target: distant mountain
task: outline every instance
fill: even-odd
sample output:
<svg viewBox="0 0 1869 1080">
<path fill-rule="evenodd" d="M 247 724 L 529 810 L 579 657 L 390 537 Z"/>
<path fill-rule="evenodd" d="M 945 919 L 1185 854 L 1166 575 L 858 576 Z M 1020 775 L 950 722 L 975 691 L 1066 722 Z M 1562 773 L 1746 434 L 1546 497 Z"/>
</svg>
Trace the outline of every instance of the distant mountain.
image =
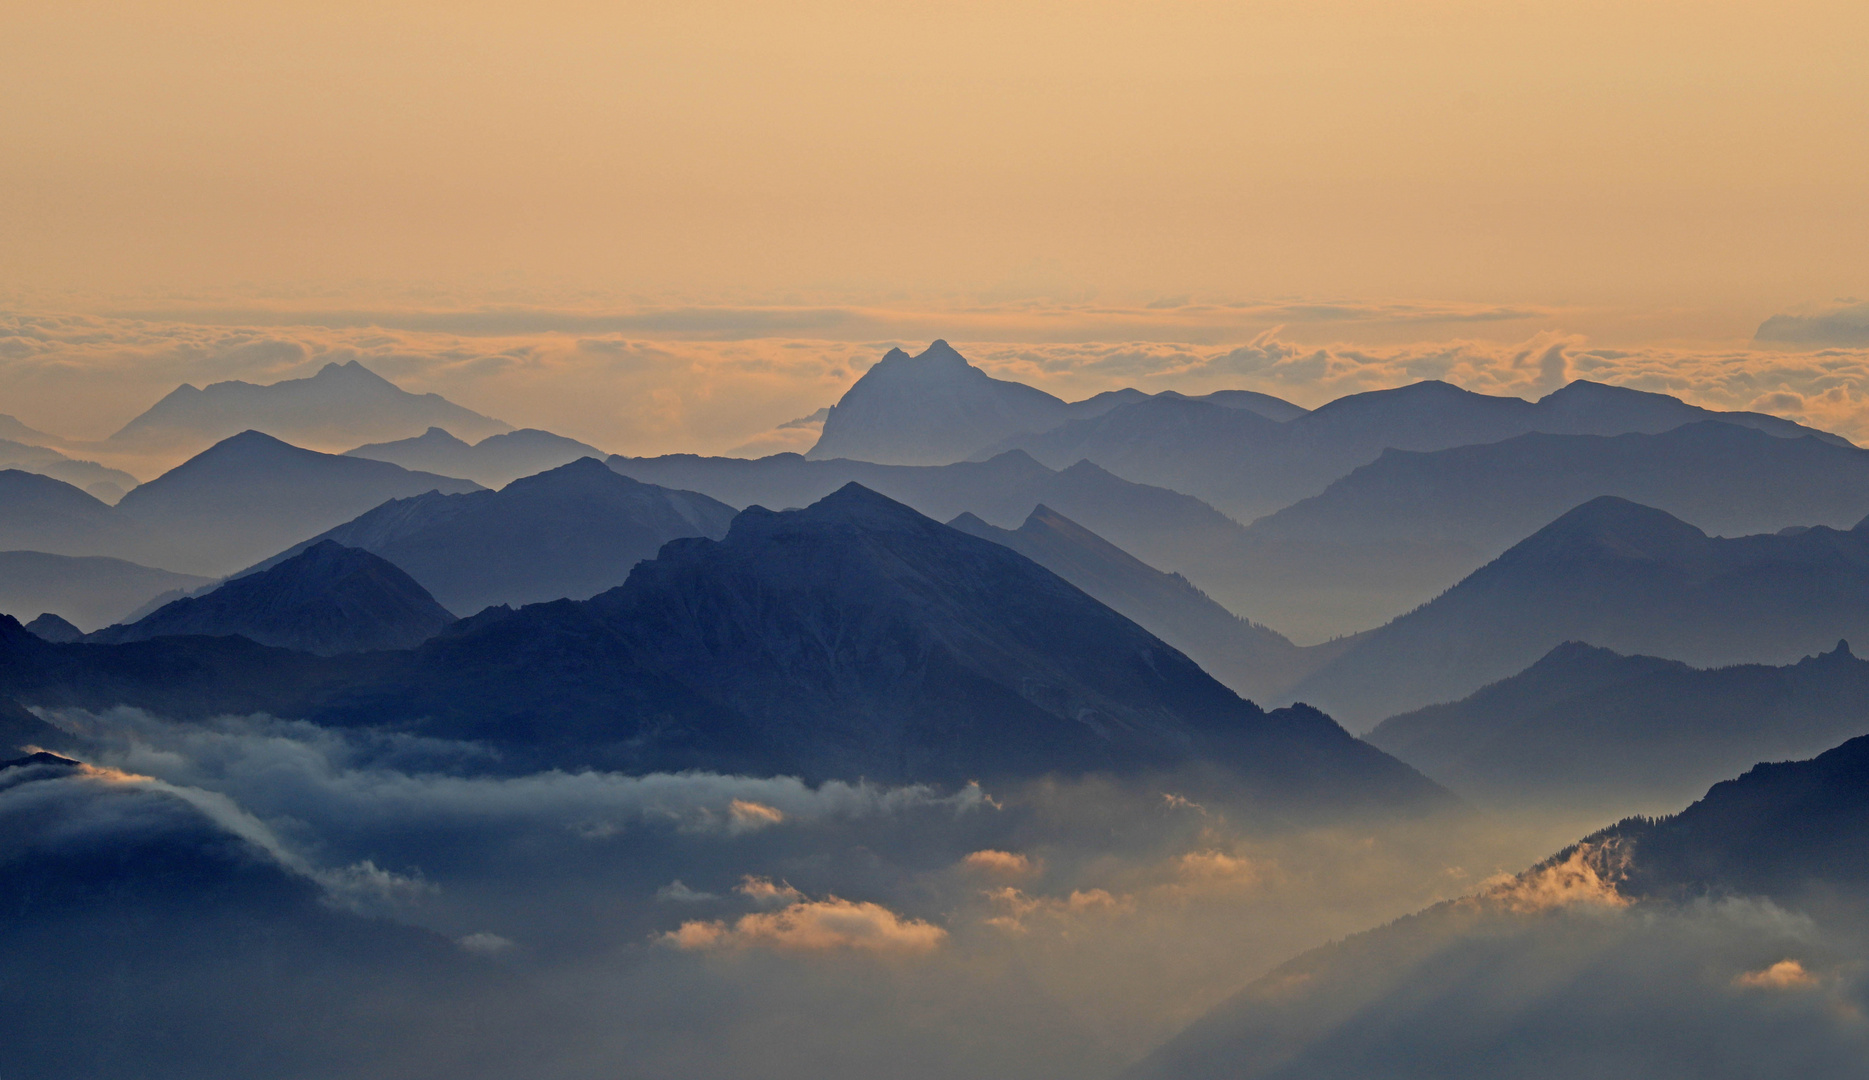
<svg viewBox="0 0 1869 1080">
<path fill-rule="evenodd" d="M 452 494 L 433 492 L 388 502 L 258 565 L 263 569 L 323 539 L 370 551 L 402 568 L 453 613 L 468 615 L 494 604 L 520 605 L 564 598 L 582 600 L 623 583 L 636 563 L 655 556 L 664 543 L 681 537 L 724 537 L 736 510 L 704 495 L 644 484 L 613 471 L 595 459 L 586 458 L 512 482 L 500 490 Z"/>
<path fill-rule="evenodd" d="M 55 643 L 69 643 L 82 640 L 85 635 L 78 627 L 57 615 L 47 612 L 40 615 L 24 625 L 25 629 L 44 640 Z"/>
<path fill-rule="evenodd" d="M 584 443 L 537 429 L 523 429 L 490 436 L 470 445 L 441 428 L 432 426 L 423 435 L 398 441 L 365 445 L 346 451 L 346 455 L 390 462 L 408 469 L 470 479 L 490 487 L 501 487 L 521 477 L 528 476 L 587 457 L 602 459 L 605 453 Z"/>
<path fill-rule="evenodd" d="M 1561 643 L 1578 640 L 1624 653 L 1656 655 L 1707 667 L 1744 663 L 1789 663 L 1846 639 L 1869 640 L 1869 528 L 1840 531 L 1821 526 L 1788 534 L 1715 539 L 1666 512 L 1605 496 L 1572 510 L 1475 572 L 1434 601 L 1368 634 L 1290 692 L 1364 729 L 1389 715 L 1460 698 L 1523 669 Z"/>
<path fill-rule="evenodd" d="M 1133 481 L 1164 486 L 1197 496 L 1239 520 L 1248 522 L 1320 493 L 1334 481 L 1378 459 L 1385 450 L 1432 451 L 1499 441 L 1534 432 L 1565 435 L 1657 434 L 1690 423 L 1713 420 L 1782 437 L 1813 436 L 1843 447 L 1848 441 L 1764 414 L 1719 412 L 1691 406 L 1676 398 L 1578 380 L 1536 402 L 1477 394 L 1436 380 L 1348 396 L 1280 423 L 1254 412 L 1221 411 L 1215 402 L 1159 396 L 998 443 L 994 450 L 1023 449 L 1053 468 L 1087 459 Z"/>
<path fill-rule="evenodd" d="M 1127 482 L 1088 462 L 1055 472 L 1016 450 L 986 461 L 937 466 L 892 466 L 845 460 L 813 461 L 792 453 L 751 460 L 676 455 L 654 458 L 609 458 L 610 468 L 647 483 L 701 492 L 736 507 L 758 505 L 775 509 L 809 505 L 853 481 L 937 519 L 947 521 L 967 512 L 1002 528 L 1015 528 L 1042 502 L 1152 566 L 1181 574 L 1229 608 L 1245 584 L 1238 573 L 1248 551 L 1244 527 L 1197 499 L 1168 490 Z"/>
<path fill-rule="evenodd" d="M 1302 639 L 1367 628 L 1425 602 L 1568 509 L 1599 495 L 1613 495 L 1662 509 L 1713 533 L 1728 536 L 1772 532 L 1794 525 L 1849 526 L 1869 513 L 1869 452 L 1812 437 L 1783 439 L 1723 422 L 1701 422 L 1656 435 L 1595 436 L 1530 434 L 1496 443 L 1425 453 L 1391 451 L 1333 484 L 1324 493 L 1252 523 L 1240 569 L 1242 608 Z"/>
<path fill-rule="evenodd" d="M 86 639 L 109 644 L 178 636 L 242 636 L 257 643 L 325 655 L 411 648 L 436 635 L 456 620 L 429 593 L 395 565 L 369 552 L 324 540 L 264 571 L 228 581 L 210 592 L 174 601 L 132 624 L 111 626 Z"/>
<path fill-rule="evenodd" d="M 1024 434 L 1047 431 L 1067 422 L 1101 415 L 1128 404 L 1148 400 L 1149 395 L 1133 389 L 1106 392 L 1072 404 L 1025 384 L 995 379 L 971 364 L 945 341 L 937 340 L 918 356 L 894 348 L 860 378 L 828 413 L 818 442 L 806 456 L 815 460 L 843 458 L 884 464 L 945 465 L 972 457 Z M 1258 412 L 1284 419 L 1304 413 L 1300 407 L 1271 396 L 1247 391 L 1226 391 L 1209 397 L 1215 407 Z"/>
<path fill-rule="evenodd" d="M 1333 1080 L 1350 1076 L 1421 1080 L 1470 1075 L 1526 1077 L 1607 1076 L 1644 1080 L 1696 1077 L 1846 1078 L 1860 1074 L 1865 1043 L 1856 1015 L 1869 878 L 1869 737 L 1858 737 L 1811 760 L 1762 765 L 1710 788 L 1702 799 L 1672 817 L 1630 819 L 1587 838 L 1504 884 L 1307 953 L 1249 984 L 1127 1073 L 1129 1080 Z"/>
<path fill-rule="evenodd" d="M 187 540 L 174 565 L 192 571 L 216 575 L 232 572 L 385 502 L 432 491 L 452 494 L 482 489 L 474 482 L 403 469 L 393 464 L 307 450 L 253 430 L 226 439 L 126 495 L 116 510 L 135 523 Z"/>
<path fill-rule="evenodd" d="M 71 484 L 36 473 L 17 469 L 0 469 L 0 550 L 28 550 L 75 556 L 105 556 L 149 563 L 161 563 L 182 558 L 179 546 L 164 530 L 140 523 Z M 0 595 L 4 595 L 8 585 L 0 578 Z"/>
<path fill-rule="evenodd" d="M 1365 738 L 1466 797 L 1506 810 L 1541 805 L 1621 815 L 1679 806 L 1719 779 L 1737 774 L 1756 761 L 1804 758 L 1869 731 L 1869 661 L 1858 660 L 1842 642 L 1834 650 L 1781 668 L 1753 664 L 1706 670 L 1648 656 L 1628 656 L 1574 642 L 1559 646 L 1526 670 L 1451 704 L 1436 705 L 1385 720 Z"/>
<path fill-rule="evenodd" d="M 18 469 L 51 477 L 79 487 L 102 501 L 114 503 L 128 490 L 137 484 L 136 478 L 128 473 L 105 467 L 95 462 L 72 459 L 54 449 L 0 438 L 0 469 Z"/>
<path fill-rule="evenodd" d="M 1442 790 L 1308 708 L 1266 712 L 1223 687 L 1182 654 L 1016 552 L 946 527 L 852 484 L 804 511 L 742 511 L 724 540 L 674 540 L 619 588 L 590 599 L 486 611 L 411 652 L 320 659 L 198 637 L 113 646 L 47 644 L 0 623 L 0 680 L 29 704 L 137 703 L 172 717 L 255 711 L 334 724 L 381 726 L 498 746 L 508 767 L 595 765 L 637 772 L 694 768 L 803 777 L 940 782 L 1106 771 L 1194 770 L 1265 797 L 1269 807 L 1419 811 L 1451 805 Z"/>
<path fill-rule="evenodd" d="M 39 447 L 56 447 L 64 444 L 64 440 L 28 426 L 11 415 L 0 414 L 0 439 Z"/>
<path fill-rule="evenodd" d="M 1278 694 L 1342 650 L 1339 644 L 1301 649 L 1276 632 L 1233 615 L 1180 575 L 1159 571 L 1041 503 L 1017 530 L 1000 529 L 967 512 L 949 522 L 950 527 L 1012 548 L 1142 626 L 1196 661 L 1202 668 L 1243 696 L 1261 698 Z"/>
<path fill-rule="evenodd" d="M 95 629 L 121 620 L 152 598 L 174 590 L 191 590 L 208 584 L 214 579 L 166 571 L 104 556 L 67 556 L 35 551 L 0 551 L 0 610 L 23 619 L 35 613 L 51 613 L 83 628 Z"/>
<path fill-rule="evenodd" d="M 982 447 L 1018 433 L 1049 428 L 1069 419 L 1069 406 L 1059 398 L 1021 383 L 993 379 L 971 364 L 944 341 L 937 340 L 915 357 L 893 348 L 846 392 L 826 418 L 820 439 L 807 456 L 814 458 L 851 458 L 888 464 L 938 465 L 961 460 Z"/>
<path fill-rule="evenodd" d="M 184 383 L 110 437 L 108 444 L 125 449 L 206 446 L 250 429 L 295 443 L 334 447 L 405 438 L 437 425 L 473 440 L 511 430 L 511 426 L 455 405 L 436 394 L 410 394 L 353 360 L 344 364 L 328 363 L 313 376 L 265 385 L 236 381 L 218 382 L 200 389 Z"/>
</svg>

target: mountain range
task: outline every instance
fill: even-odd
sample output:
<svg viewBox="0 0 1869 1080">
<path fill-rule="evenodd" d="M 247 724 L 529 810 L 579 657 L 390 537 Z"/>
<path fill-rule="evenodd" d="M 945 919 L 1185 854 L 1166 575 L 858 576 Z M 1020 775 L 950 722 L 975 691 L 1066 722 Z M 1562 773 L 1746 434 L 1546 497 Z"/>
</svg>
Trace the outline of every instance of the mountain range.
<svg viewBox="0 0 1869 1080">
<path fill-rule="evenodd" d="M 179 447 L 189 452 L 245 431 L 256 430 L 293 443 L 334 448 L 411 437 L 435 425 L 473 440 L 512 430 L 510 426 L 447 401 L 438 394 L 412 394 L 354 361 L 326 364 L 312 376 L 262 385 L 237 380 L 210 384 L 203 388 L 182 384 L 105 441 L 113 448 L 128 449 Z"/>
<path fill-rule="evenodd" d="M 1620 815 L 1681 805 L 1716 781 L 1742 771 L 1753 762 L 1802 759 L 1869 731 L 1869 662 L 1854 657 L 1847 644 L 1787 666 L 1744 665 L 1707 669 L 1647 656 L 1629 656 L 1571 641 L 1553 650 L 1529 668 L 1453 703 L 1432 706 L 1387 719 L 1364 738 L 1464 796 L 1502 811 L 1550 807 Z"/>
<path fill-rule="evenodd" d="M 346 451 L 345 455 L 394 463 L 408 469 L 470 479 L 495 489 L 521 477 L 528 476 L 586 457 L 602 459 L 605 453 L 581 442 L 538 429 L 522 429 L 489 436 L 471 445 L 439 427 L 431 427 L 422 435 L 407 439 L 365 445 Z"/>
<path fill-rule="evenodd" d="M 1665 510 L 1716 535 L 1748 535 L 1799 525 L 1850 526 L 1869 513 L 1869 452 L 1815 437 L 1776 437 L 1719 420 L 1680 425 L 1666 433 L 1609 436 L 1529 434 L 1494 443 L 1430 452 L 1388 451 L 1317 495 L 1254 522 L 1247 530 L 1231 602 L 1300 639 L 1313 639 L 1365 629 L 1425 602 L 1567 510 L 1600 495 L 1613 495 Z"/>
<path fill-rule="evenodd" d="M 900 783 L 1099 772 L 1208 771 L 1284 807 L 1428 809 L 1452 805 L 1441 789 L 1308 707 L 1266 712 L 1223 687 L 1184 655 L 1016 552 L 947 527 L 851 484 L 803 511 L 742 511 L 723 540 L 674 540 L 619 587 L 591 599 L 488 609 L 413 650 L 322 658 L 221 638 L 172 638 L 110 646 L 50 644 L 0 621 L 0 685 L 26 705 L 142 705 L 176 718 L 258 712 L 348 726 L 382 727 L 500 747 L 507 768 L 592 765 L 636 772 L 700 769 Z"/>
<path fill-rule="evenodd" d="M 1305 954 L 1259 978 L 1131 1069 L 1129 1080 L 1309 1080 L 1361 1076 L 1418 1080 L 1469 1074 L 1480 1061 L 1489 1076 L 1748 1077 L 1848 1076 L 1860 1069 L 1863 1040 L 1854 1019 L 1861 995 L 1849 942 L 1861 940 L 1869 878 L 1861 853 L 1869 842 L 1869 737 L 1857 737 L 1812 759 L 1762 765 L 1716 785 L 1678 815 L 1620 821 L 1502 884 Z"/>
<path fill-rule="evenodd" d="M 1157 396 L 997 445 L 994 450 L 1020 448 L 1053 468 L 1088 459 L 1127 479 L 1190 493 L 1242 521 L 1250 521 L 1322 492 L 1333 480 L 1375 460 L 1386 450 L 1441 450 L 1493 443 L 1535 431 L 1555 435 L 1613 435 L 1666 432 L 1684 424 L 1713 420 L 1785 437 L 1813 436 L 1844 446 L 1845 439 L 1760 413 L 1718 413 L 1667 396 L 1578 380 L 1531 403 L 1521 398 L 1495 398 L 1433 380 L 1345 397 L 1284 422 L 1195 400 Z"/>
<path fill-rule="evenodd" d="M 83 628 L 94 629 L 123 620 L 128 614 L 155 597 L 177 590 L 192 590 L 211 583 L 212 578 L 179 574 L 109 557 L 56 555 L 38 551 L 0 551 L 0 610 L 24 620 L 38 613 L 51 613 Z"/>
<path fill-rule="evenodd" d="M 1000 529 L 967 512 L 949 522 L 950 527 L 1009 547 L 1048 569 L 1194 659 L 1202 668 L 1244 697 L 1274 697 L 1348 647 L 1351 639 L 1301 649 L 1275 631 L 1238 617 L 1207 596 L 1179 574 L 1161 572 L 1041 503 L 1017 530 Z"/>
<path fill-rule="evenodd" d="M 153 561 L 191 572 L 218 575 L 233 572 L 387 501 L 432 491 L 455 493 L 482 490 L 475 482 L 408 470 L 389 463 L 325 453 L 298 447 L 257 431 L 247 431 L 225 439 L 125 496 L 115 509 L 120 518 L 148 536 L 170 538 L 173 555 Z"/>
<path fill-rule="evenodd" d="M 182 558 L 178 545 L 169 537 L 130 519 L 120 510 L 65 482 L 34 472 L 17 469 L 0 469 L 0 550 L 29 551 L 68 556 L 101 556 L 158 564 Z"/>
<path fill-rule="evenodd" d="M 1189 495 L 1126 481 L 1088 462 L 1054 472 L 1018 450 L 981 462 L 965 462 L 942 466 L 894 466 L 847 460 L 810 460 L 793 453 L 757 459 L 716 458 L 682 455 L 647 458 L 611 457 L 606 463 L 619 473 L 661 486 L 701 492 L 732 506 L 799 507 L 815 501 L 853 481 L 945 522 L 967 512 L 1001 528 L 1016 528 L 1041 502 L 1154 567 L 1181 574 L 1236 612 L 1233 594 L 1241 584 L 1238 570 L 1249 550 L 1243 526 Z"/>
<path fill-rule="evenodd" d="M 1869 639 L 1869 529 L 1836 530 L 1825 526 L 1737 538 L 1716 538 L 1660 510 L 1605 495 L 1570 511 L 1420 608 L 1369 633 L 1290 691 L 1295 698 L 1319 705 L 1359 731 L 1390 715 L 1460 698 L 1519 671 L 1565 641 L 1581 641 L 1622 652 L 1660 656 L 1706 667 L 1745 663 L 1788 663 L 1831 647 L 1840 638 Z"/>
<path fill-rule="evenodd" d="M 171 602 L 133 623 L 112 626 L 87 637 L 87 641 L 110 644 L 188 635 L 217 637 L 238 635 L 260 644 L 324 655 L 412 648 L 437 635 L 456 619 L 400 568 L 371 553 L 323 539 L 264 571 L 227 581 L 211 591 Z"/>
<path fill-rule="evenodd" d="M 515 606 L 563 598 L 582 600 L 623 583 L 636 563 L 652 557 L 671 539 L 700 536 L 722 538 L 736 510 L 704 495 L 643 484 L 611 470 L 595 459 L 583 458 L 493 490 L 448 495 L 437 491 L 389 501 L 253 567 L 262 570 L 312 545 L 327 540 L 376 553 L 408 573 L 449 610 L 466 616 L 496 603 Z"/>
</svg>

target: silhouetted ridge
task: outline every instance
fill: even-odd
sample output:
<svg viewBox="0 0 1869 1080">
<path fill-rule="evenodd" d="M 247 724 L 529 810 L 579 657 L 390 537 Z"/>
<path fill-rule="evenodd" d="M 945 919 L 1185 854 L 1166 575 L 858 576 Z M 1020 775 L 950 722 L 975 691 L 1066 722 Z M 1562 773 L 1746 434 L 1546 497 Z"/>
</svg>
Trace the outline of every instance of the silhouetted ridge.
<svg viewBox="0 0 1869 1080">
<path fill-rule="evenodd" d="M 401 567 L 450 610 L 466 615 L 495 604 L 519 605 L 562 598 L 585 599 L 622 583 L 635 563 L 654 556 L 664 543 L 683 537 L 724 535 L 734 509 L 704 495 L 646 484 L 613 471 L 593 458 L 582 458 L 538 474 L 515 480 L 499 490 L 454 494 L 429 493 L 385 503 L 251 568 L 263 570 L 322 538 L 374 552 Z"/>
<path fill-rule="evenodd" d="M 47 641 L 58 643 L 67 643 L 82 640 L 84 633 L 68 621 L 50 612 L 42 614 L 25 624 L 26 630 Z"/>
<path fill-rule="evenodd" d="M 327 655 L 342 653 L 415 647 L 453 622 L 455 618 L 404 572 L 376 555 L 325 540 L 263 572 L 230 581 L 205 595 L 176 600 L 133 624 L 101 630 L 92 640 L 114 643 L 184 635 L 239 635 L 259 643 Z"/>
</svg>

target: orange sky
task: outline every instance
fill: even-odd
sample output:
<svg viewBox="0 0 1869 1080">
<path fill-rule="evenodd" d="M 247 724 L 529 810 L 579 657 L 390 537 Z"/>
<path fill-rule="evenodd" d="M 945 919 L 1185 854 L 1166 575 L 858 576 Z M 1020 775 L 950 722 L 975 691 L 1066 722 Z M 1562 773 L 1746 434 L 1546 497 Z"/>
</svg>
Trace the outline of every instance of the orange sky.
<svg viewBox="0 0 1869 1080">
<path fill-rule="evenodd" d="M 91 3 L 11 4 L 0 39 L 0 183 L 8 241 L 0 250 L 0 280 L 13 286 L 143 294 L 428 287 L 468 299 L 514 289 L 559 297 L 721 299 L 993 295 L 1409 297 L 1540 304 L 1745 306 L 1744 324 L 1785 305 L 1869 292 L 1869 63 L 1869 4 L 1851 3 L 1337 3 L 634 3 Z"/>
</svg>

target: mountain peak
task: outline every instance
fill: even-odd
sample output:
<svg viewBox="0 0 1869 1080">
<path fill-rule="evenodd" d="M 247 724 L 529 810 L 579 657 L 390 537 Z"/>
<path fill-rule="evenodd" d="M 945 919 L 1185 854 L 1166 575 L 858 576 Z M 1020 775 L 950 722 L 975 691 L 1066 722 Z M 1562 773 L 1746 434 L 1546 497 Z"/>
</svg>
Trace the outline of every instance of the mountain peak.
<svg viewBox="0 0 1869 1080">
<path fill-rule="evenodd" d="M 1502 560 L 1515 554 L 1576 553 L 1584 547 L 1623 557 L 1649 560 L 1677 558 L 1685 550 L 1707 541 L 1705 532 L 1667 512 L 1614 496 L 1600 496 L 1575 507 L 1506 553 Z"/>
<path fill-rule="evenodd" d="M 372 553 L 325 538 L 265 571 L 231 580 L 211 592 L 174 601 L 133 624 L 109 628 L 95 637 L 109 643 L 182 635 L 243 636 L 261 644 L 326 654 L 414 647 L 456 620 L 426 590 L 395 565 Z"/>
</svg>

